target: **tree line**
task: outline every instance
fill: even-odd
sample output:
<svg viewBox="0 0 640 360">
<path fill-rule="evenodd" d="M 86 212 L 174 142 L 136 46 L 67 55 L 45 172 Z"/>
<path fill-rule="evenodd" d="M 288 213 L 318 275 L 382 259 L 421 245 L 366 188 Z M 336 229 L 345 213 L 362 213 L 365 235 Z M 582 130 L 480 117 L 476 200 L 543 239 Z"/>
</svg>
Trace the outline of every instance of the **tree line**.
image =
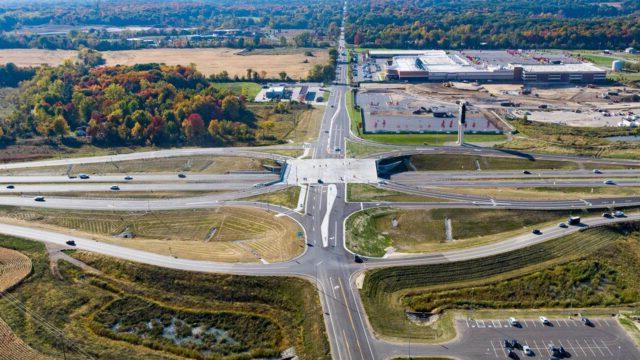
<svg viewBox="0 0 640 360">
<path fill-rule="evenodd" d="M 640 2 L 628 0 L 620 2 L 620 7 L 608 2 L 588 0 L 563 0 L 550 2 L 473 0 L 365 0 L 351 3 L 346 30 L 347 41 L 361 47 L 407 48 L 484 48 L 491 49 L 516 48 L 608 49 L 617 49 L 640 45 Z"/>
</svg>

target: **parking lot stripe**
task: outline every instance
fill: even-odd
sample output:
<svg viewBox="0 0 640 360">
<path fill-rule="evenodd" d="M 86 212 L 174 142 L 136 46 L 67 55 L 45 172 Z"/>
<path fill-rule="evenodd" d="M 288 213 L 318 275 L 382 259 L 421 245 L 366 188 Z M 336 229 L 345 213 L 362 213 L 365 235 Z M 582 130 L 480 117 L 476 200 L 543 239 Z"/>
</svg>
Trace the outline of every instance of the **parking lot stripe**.
<svg viewBox="0 0 640 360">
<path fill-rule="evenodd" d="M 598 345 L 595 340 L 596 339 L 591 339 L 595 346 L 602 355 L 604 356 L 605 354 L 602 350 L 600 346 L 598 346 Z"/>
<path fill-rule="evenodd" d="M 540 349 L 536 341 L 534 339 L 533 341 L 534 345 L 534 349 L 535 349 L 537 353 L 540 352 Z"/>
<path fill-rule="evenodd" d="M 595 358 L 596 354 L 593 350 L 589 345 L 586 339 L 583 339 L 584 343 L 585 343 L 588 350 L 591 351 Z"/>
<path fill-rule="evenodd" d="M 493 342 L 493 340 L 491 340 L 490 343 L 496 357 L 497 358 L 499 358 L 498 352 L 497 352 Z"/>
<path fill-rule="evenodd" d="M 502 326 L 499 320 L 495 321 L 497 320 L 492 320 L 492 325 L 493 323 L 494 328 L 501 328 Z"/>
<path fill-rule="evenodd" d="M 568 326 L 570 325 L 566 322 L 568 321 L 563 319 L 560 321 L 564 322 L 565 326 L 569 327 Z"/>
<path fill-rule="evenodd" d="M 566 341 L 564 341 L 568 343 L 568 345 L 566 345 L 562 344 L 562 341 L 559 341 L 559 344 L 564 347 L 572 349 L 571 350 L 570 354 L 576 355 L 576 350 L 570 342 Z"/>
<path fill-rule="evenodd" d="M 614 355 L 613 353 L 608 347 L 605 342 L 602 339 L 600 340 L 603 345 L 603 347 L 608 351 L 606 352 L 610 352 L 608 353 L 613 356 Z"/>
<path fill-rule="evenodd" d="M 543 337 L 542 339 L 543 345 L 547 351 L 550 356 L 551 354 L 551 352 L 548 347 L 549 343 L 547 343 L 544 339 Z"/>
<path fill-rule="evenodd" d="M 576 344 L 577 347 L 582 351 L 585 356 L 587 356 L 587 354 L 580 344 L 577 340 L 575 340 Z M 568 339 L 567 342 L 569 342 L 570 343 Z"/>
<path fill-rule="evenodd" d="M 476 320 L 476 325 L 477 323 L 478 328 L 484 328 L 486 327 L 484 321 L 485 320 Z"/>
</svg>

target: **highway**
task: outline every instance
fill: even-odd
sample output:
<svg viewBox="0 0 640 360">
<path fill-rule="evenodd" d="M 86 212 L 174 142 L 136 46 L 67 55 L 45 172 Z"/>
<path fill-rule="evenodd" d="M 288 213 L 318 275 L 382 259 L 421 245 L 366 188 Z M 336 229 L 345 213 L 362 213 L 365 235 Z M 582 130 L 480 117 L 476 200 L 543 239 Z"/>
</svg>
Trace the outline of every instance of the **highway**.
<svg viewBox="0 0 640 360">
<path fill-rule="evenodd" d="M 45 241 L 64 246 L 67 240 L 75 240 L 76 248 L 122 259 L 179 270 L 244 275 L 287 276 L 302 276 L 318 287 L 333 359 L 339 360 L 382 359 L 408 354 L 408 344 L 387 342 L 378 338 L 369 325 L 355 281 L 362 272 L 373 268 L 445 263 L 480 258 L 519 249 L 578 231 L 581 227 L 560 228 L 556 226 L 542 228 L 542 235 L 524 234 L 483 246 L 447 252 L 384 258 L 369 258 L 362 263 L 355 262 L 353 253 L 346 249 L 344 239 L 344 223 L 348 216 L 360 210 L 384 206 L 404 208 L 439 208 L 574 209 L 640 206 L 640 197 L 616 197 L 596 199 L 554 200 L 496 200 L 489 197 L 447 193 L 427 188 L 431 186 L 495 186 L 497 178 L 503 186 L 560 186 L 549 183 L 555 181 L 564 186 L 604 186 L 602 180 L 612 178 L 621 186 L 639 186 L 640 170 L 603 170 L 603 174 L 595 174 L 587 170 L 532 171 L 532 175 L 509 171 L 431 172 L 404 173 L 392 176 L 390 181 L 375 178 L 375 185 L 383 189 L 440 199 L 436 201 L 387 203 L 383 202 L 348 202 L 346 198 L 347 183 L 370 182 L 361 179 L 336 176 L 337 166 L 344 171 L 345 140 L 363 141 L 351 133 L 345 98 L 348 91 L 346 59 L 341 55 L 336 70 L 336 81 L 331 90 L 317 140 L 308 149 L 310 167 L 301 166 L 296 170 L 286 169 L 281 182 L 265 185 L 280 179 L 274 174 L 190 174 L 184 179 L 177 178 L 177 174 L 131 174 L 134 180 L 125 180 L 122 174 L 96 175 L 84 180 L 58 176 L 1 176 L 0 205 L 64 209 L 118 211 L 153 211 L 160 210 L 214 208 L 221 206 L 253 206 L 287 216 L 298 222 L 304 229 L 307 245 L 303 254 L 294 259 L 278 263 L 220 263 L 177 258 L 97 242 L 93 240 L 64 234 L 33 225 L 2 223 L 0 233 L 38 241 Z M 24 163 L 0 164 L 0 170 L 12 170 L 198 155 L 267 158 L 292 163 L 292 158 L 247 148 L 199 148 L 195 149 L 175 149 L 90 157 L 48 160 Z M 375 164 L 371 159 L 383 159 L 420 153 L 435 154 L 467 154 L 571 161 L 594 164 L 605 163 L 640 168 L 640 162 L 633 160 L 606 160 L 571 156 L 515 153 L 493 149 L 466 146 L 454 147 L 408 147 L 394 146 L 392 151 L 369 156 L 365 163 L 351 158 L 354 167 Z M 12 191 L 41 193 L 109 191 L 110 184 L 117 184 L 121 191 L 202 191 L 228 190 L 223 193 L 160 199 L 45 196 L 44 201 L 36 202 L 32 196 L 4 195 Z M 301 212 L 278 206 L 241 200 L 250 196 L 269 193 L 304 183 L 308 188 Z M 411 344 L 411 355 L 438 355 L 459 356 L 460 346 L 421 345 Z M 627 218 L 606 219 L 599 217 L 583 219 L 584 226 L 596 226 L 616 222 L 640 220 L 640 215 L 631 215 Z M 346 48 L 342 31 L 338 48 L 340 55 Z M 326 161 L 326 168 L 318 170 L 315 165 Z M 297 144 L 279 149 L 300 148 Z M 14 184 L 16 189 L 5 189 L 8 184 Z M 316 181 L 302 181 L 314 177 Z"/>
</svg>

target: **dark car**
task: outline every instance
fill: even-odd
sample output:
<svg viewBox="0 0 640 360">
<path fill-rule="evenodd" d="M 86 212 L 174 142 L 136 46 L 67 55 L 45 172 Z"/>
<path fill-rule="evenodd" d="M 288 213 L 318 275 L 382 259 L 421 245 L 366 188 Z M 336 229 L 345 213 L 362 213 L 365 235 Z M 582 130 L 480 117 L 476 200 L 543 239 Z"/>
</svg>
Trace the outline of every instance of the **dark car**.
<svg viewBox="0 0 640 360">
<path fill-rule="evenodd" d="M 7 185 L 6 188 L 9 189 L 15 189 L 15 186 L 13 185 Z"/>
<path fill-rule="evenodd" d="M 70 246 L 76 246 L 76 244 L 74 240 L 69 240 L 65 242 L 67 243 L 66 244 Z"/>
<path fill-rule="evenodd" d="M 39 202 L 44 202 L 45 200 L 44 196 L 38 196 L 34 198 L 34 201 Z"/>
<path fill-rule="evenodd" d="M 114 185 L 110 187 L 110 190 L 114 191 L 118 191 L 120 190 L 119 186 L 115 185 Z"/>
<path fill-rule="evenodd" d="M 186 175 L 182 173 L 179 173 L 178 176 L 180 178 L 186 178 Z"/>
<path fill-rule="evenodd" d="M 354 257 L 354 261 L 357 263 L 363 263 L 364 261 L 359 255 L 355 255 Z"/>
<path fill-rule="evenodd" d="M 126 176 L 125 175 L 124 180 L 128 181 L 133 180 L 133 177 L 131 176 Z"/>
<path fill-rule="evenodd" d="M 81 174 L 80 173 L 79 178 L 85 180 L 90 178 L 90 176 L 86 174 Z"/>
<path fill-rule="evenodd" d="M 581 320 L 584 325 L 589 327 L 593 327 L 594 325 L 588 318 L 584 317 L 582 317 Z"/>
<path fill-rule="evenodd" d="M 526 170 L 525 171 L 524 169 L 523 174 L 529 175 L 532 173 L 530 171 Z"/>
<path fill-rule="evenodd" d="M 319 179 L 316 181 L 320 184 L 323 184 L 324 183 L 323 180 Z"/>
<path fill-rule="evenodd" d="M 538 229 L 535 229 L 531 232 L 536 235 L 541 235 L 542 233 L 542 231 Z"/>
</svg>

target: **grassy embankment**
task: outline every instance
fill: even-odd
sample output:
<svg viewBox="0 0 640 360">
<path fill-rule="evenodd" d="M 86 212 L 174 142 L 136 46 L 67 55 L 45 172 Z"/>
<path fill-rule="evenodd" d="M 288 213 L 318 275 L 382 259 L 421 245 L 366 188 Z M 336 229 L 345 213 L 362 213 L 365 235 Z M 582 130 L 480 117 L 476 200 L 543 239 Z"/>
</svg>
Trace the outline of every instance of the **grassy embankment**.
<svg viewBox="0 0 640 360">
<path fill-rule="evenodd" d="M 518 188 L 502 187 L 446 188 L 437 188 L 437 190 L 450 193 L 475 195 L 507 200 L 562 200 L 590 199 L 610 197 L 636 196 L 640 195 L 640 187 L 624 187 L 612 186 L 606 187 L 602 186 L 593 188 L 587 187 L 516 187 Z"/>
<path fill-rule="evenodd" d="M 513 141 L 495 146 L 501 148 L 519 150 L 529 152 L 580 155 L 594 157 L 627 158 L 640 158 L 640 143 L 634 142 L 609 142 L 606 137 L 632 135 L 635 130 L 615 127 L 592 128 L 582 127 L 572 127 L 555 124 L 534 122 L 517 119 L 510 122 L 515 126 L 519 134 Z"/>
<path fill-rule="evenodd" d="M 446 202 L 446 199 L 435 198 L 409 194 L 401 192 L 388 190 L 379 188 L 373 185 L 365 184 L 349 184 L 347 188 L 347 200 L 353 202 Z"/>
<path fill-rule="evenodd" d="M 219 83 L 213 83 L 212 86 L 217 89 L 221 91 L 230 91 L 235 94 L 244 95 L 248 101 L 254 101 L 256 97 L 262 88 L 260 84 L 253 82 L 223 82 Z"/>
<path fill-rule="evenodd" d="M 571 170 L 579 168 L 579 163 L 568 161 L 540 160 L 512 157 L 495 157 L 471 155 L 439 154 L 420 154 L 411 156 L 411 162 L 417 171 L 446 171 L 469 170 L 473 171 L 478 170 L 478 166 L 482 170 L 508 170 L 541 169 L 552 169 Z M 590 164 L 585 162 L 585 168 L 589 168 Z"/>
<path fill-rule="evenodd" d="M 144 212 L 113 212 L 2 207 L 0 211 L 0 216 L 13 222 L 52 229 L 56 231 L 92 238 L 98 241 L 179 258 L 229 262 L 256 262 L 262 259 L 272 262 L 287 260 L 301 253 L 305 242 L 296 235 L 300 230 L 299 224 L 287 217 L 274 217 L 272 213 L 260 209 L 244 207 L 226 207 L 209 210 L 187 210 Z M 134 238 L 125 238 L 117 236 L 127 232 L 133 233 Z"/>
<path fill-rule="evenodd" d="M 573 55 L 586 60 L 596 65 L 607 69 L 611 69 L 612 62 L 616 60 L 630 61 L 640 61 L 640 56 L 632 54 L 621 54 L 607 55 L 597 51 L 582 51 L 578 52 L 574 52 Z M 640 81 L 640 72 L 628 72 L 609 72 L 607 75 L 607 79 L 614 81 L 619 81 L 624 83 Z"/>
<path fill-rule="evenodd" d="M 274 160 L 227 156 L 184 156 L 175 157 L 107 162 L 66 166 L 37 167 L 21 169 L 1 170 L 0 174 L 39 174 L 62 175 L 72 174 L 76 175 L 82 173 L 92 175 L 116 173 L 128 174 L 158 172 L 163 173 L 187 173 L 220 174 L 236 171 L 258 171 L 265 170 L 264 165 L 275 165 Z"/>
<path fill-rule="evenodd" d="M 297 206 L 298 200 L 300 193 L 300 187 L 296 186 L 292 186 L 285 189 L 241 199 L 238 200 L 247 201 L 254 201 L 277 205 L 286 207 L 294 210 Z"/>
<path fill-rule="evenodd" d="M 260 357 L 275 357 L 286 348 L 293 346 L 302 359 L 329 359 L 329 346 L 326 339 L 321 309 L 315 289 L 306 281 L 295 278 L 284 278 L 220 275 L 176 271 L 112 259 L 87 253 L 73 253 L 74 257 L 101 271 L 100 275 L 86 273 L 65 262 L 60 263 L 61 278 L 54 277 L 49 269 L 49 263 L 43 244 L 4 237 L 0 237 L 0 246 L 19 250 L 31 258 L 34 270 L 29 278 L 0 300 L 0 311 L 3 319 L 22 340 L 39 352 L 55 358 L 62 358 L 64 352 L 67 359 L 85 359 L 87 354 L 94 358 L 129 359 L 174 359 L 178 356 L 197 359 L 242 359 Z M 44 325 L 60 330 L 62 336 L 46 329 Z M 17 300 L 24 309 L 16 307 L 12 300 Z"/>
<path fill-rule="evenodd" d="M 363 139 L 374 141 L 384 144 L 397 145 L 431 145 L 436 146 L 457 141 L 457 134 L 367 134 L 363 133 L 362 124 L 363 120 L 361 111 L 355 108 L 355 99 L 352 91 L 348 91 L 346 97 L 346 106 L 351 122 L 351 128 L 353 132 Z M 469 143 L 494 142 L 501 142 L 506 140 L 506 136 L 501 134 L 465 134 L 465 141 Z"/>
<path fill-rule="evenodd" d="M 346 243 L 348 248 L 357 253 L 368 256 L 383 256 L 386 248 L 392 246 L 399 252 L 425 252 L 444 251 L 481 245 L 498 241 L 530 231 L 535 227 L 549 223 L 566 220 L 572 212 L 568 211 L 508 210 L 496 209 L 410 209 L 376 208 L 358 212 L 349 217 L 346 224 Z M 451 223 L 452 240 L 447 241 L 445 223 L 446 219 L 450 219 Z M 392 228 L 392 219 L 398 219 L 398 227 Z"/>
<path fill-rule="evenodd" d="M 590 229 L 519 250 L 480 259 L 441 264 L 373 270 L 367 274 L 361 293 L 369 319 L 376 332 L 384 337 L 405 338 L 409 336 L 415 341 L 441 341 L 454 337 L 454 331 L 450 321 L 452 312 L 444 310 L 487 309 L 529 309 L 534 308 L 557 309 L 573 309 L 574 314 L 584 308 L 603 307 L 613 309 L 636 305 L 640 299 L 640 290 L 637 279 L 640 275 L 640 234 L 638 226 L 626 224 Z M 430 326 L 417 326 L 410 323 L 404 314 L 405 310 L 444 314 L 444 318 Z"/>
</svg>

